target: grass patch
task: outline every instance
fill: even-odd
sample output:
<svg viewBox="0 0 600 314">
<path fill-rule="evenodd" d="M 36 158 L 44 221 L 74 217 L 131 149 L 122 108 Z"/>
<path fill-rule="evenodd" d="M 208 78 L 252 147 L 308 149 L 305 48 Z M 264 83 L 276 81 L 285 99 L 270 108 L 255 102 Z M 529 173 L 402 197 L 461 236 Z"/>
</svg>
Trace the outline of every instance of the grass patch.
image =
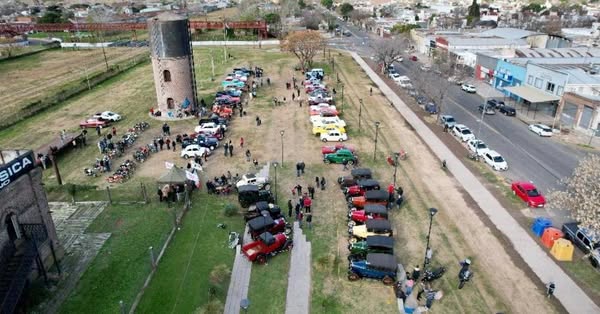
<svg viewBox="0 0 600 314">
<path fill-rule="evenodd" d="M 235 252 L 227 247 L 228 231 L 243 232 L 243 219 L 238 215 L 228 217 L 224 215 L 224 208 L 229 204 L 228 199 L 206 194 L 195 195 L 192 209 L 187 213 L 180 231 L 176 232 L 172 241 L 159 265 L 159 269 L 146 290 L 137 310 L 141 313 L 153 312 L 158 313 L 191 313 L 199 309 L 209 310 L 219 304 L 224 304 L 229 283 L 229 272 L 232 268 Z M 219 222 L 227 225 L 226 229 L 217 229 Z"/>
<path fill-rule="evenodd" d="M 89 227 L 87 232 L 94 233 L 103 233 L 108 232 L 112 234 L 81 278 L 72 294 L 62 306 L 59 312 L 66 313 L 114 313 L 119 312 L 119 301 L 123 300 L 129 307 L 142 285 L 151 268 L 149 260 L 148 247 L 160 248 L 165 241 L 172 224 L 172 217 L 159 202 L 150 205 L 136 206 L 117 205 L 106 208 L 103 212 Z"/>
<path fill-rule="evenodd" d="M 291 252 L 285 252 L 272 257 L 268 260 L 268 264 L 264 265 L 253 265 L 248 294 L 248 298 L 251 303 L 248 313 L 260 313 L 271 314 L 284 313 L 285 309 L 287 286 L 287 281 Z"/>
<path fill-rule="evenodd" d="M 582 284 L 592 291 L 597 295 L 600 294 L 600 272 L 592 267 L 588 259 L 587 258 L 583 259 L 576 253 L 572 262 L 567 262 L 561 263 L 571 274 L 573 276 L 577 278 L 579 283 Z"/>
</svg>

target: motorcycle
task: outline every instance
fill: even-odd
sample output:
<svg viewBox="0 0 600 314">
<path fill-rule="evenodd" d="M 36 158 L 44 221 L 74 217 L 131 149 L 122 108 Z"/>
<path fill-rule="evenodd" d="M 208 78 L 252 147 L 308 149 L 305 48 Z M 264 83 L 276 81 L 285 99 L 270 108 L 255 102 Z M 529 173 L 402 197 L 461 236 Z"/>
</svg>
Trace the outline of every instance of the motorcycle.
<svg viewBox="0 0 600 314">
<path fill-rule="evenodd" d="M 438 279 L 442 277 L 446 271 L 446 267 L 441 267 L 431 270 L 428 269 L 424 271 L 424 275 L 422 279 L 423 282 L 431 282 Z"/>
<path fill-rule="evenodd" d="M 85 168 L 84 169 L 84 173 L 88 176 L 96 177 L 98 176 L 96 171 L 95 169 Z"/>
</svg>

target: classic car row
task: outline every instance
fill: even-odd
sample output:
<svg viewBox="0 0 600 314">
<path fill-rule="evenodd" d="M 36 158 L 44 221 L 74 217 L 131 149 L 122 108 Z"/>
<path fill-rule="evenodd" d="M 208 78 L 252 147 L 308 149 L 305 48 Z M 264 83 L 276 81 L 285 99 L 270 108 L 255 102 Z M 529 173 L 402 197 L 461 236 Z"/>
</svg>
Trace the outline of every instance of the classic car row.
<svg viewBox="0 0 600 314">
<path fill-rule="evenodd" d="M 305 79 L 302 83 L 307 94 L 308 98 L 310 121 L 312 124 L 312 134 L 319 137 L 322 142 L 341 142 L 349 140 L 345 129 L 346 125 L 345 121 L 339 118 L 337 109 L 334 103 L 334 99 L 335 89 L 331 93 L 326 85 L 322 82 L 324 72 L 320 69 L 313 69 L 305 74 Z"/>
</svg>

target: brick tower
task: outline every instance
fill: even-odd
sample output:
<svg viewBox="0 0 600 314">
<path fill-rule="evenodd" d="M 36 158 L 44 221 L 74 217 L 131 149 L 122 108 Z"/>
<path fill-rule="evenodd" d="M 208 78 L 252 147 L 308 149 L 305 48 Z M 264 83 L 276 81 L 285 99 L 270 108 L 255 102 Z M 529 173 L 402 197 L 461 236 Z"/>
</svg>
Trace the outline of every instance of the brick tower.
<svg viewBox="0 0 600 314">
<path fill-rule="evenodd" d="M 156 91 L 158 108 L 162 113 L 162 117 L 179 118 L 195 112 L 197 108 L 197 98 L 193 56 L 190 37 L 189 22 L 187 18 L 168 12 L 148 20 L 148 24 L 152 64 Z"/>
</svg>

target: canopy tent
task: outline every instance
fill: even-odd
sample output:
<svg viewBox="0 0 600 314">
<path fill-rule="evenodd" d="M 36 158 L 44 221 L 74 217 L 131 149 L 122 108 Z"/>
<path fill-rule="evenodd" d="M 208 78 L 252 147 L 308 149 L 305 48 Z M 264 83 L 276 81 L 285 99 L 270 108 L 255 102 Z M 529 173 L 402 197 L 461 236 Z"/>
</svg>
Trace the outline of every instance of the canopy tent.
<svg viewBox="0 0 600 314">
<path fill-rule="evenodd" d="M 187 180 L 186 174 L 185 170 L 175 166 L 170 169 L 167 170 L 157 181 L 158 183 L 173 184 L 182 184 L 186 182 Z"/>
<path fill-rule="evenodd" d="M 523 86 L 519 86 L 505 87 L 504 89 L 517 96 L 531 103 L 541 103 L 546 102 L 559 101 L 560 97 L 542 92 L 541 90 L 525 85 L 521 85 Z"/>
</svg>

